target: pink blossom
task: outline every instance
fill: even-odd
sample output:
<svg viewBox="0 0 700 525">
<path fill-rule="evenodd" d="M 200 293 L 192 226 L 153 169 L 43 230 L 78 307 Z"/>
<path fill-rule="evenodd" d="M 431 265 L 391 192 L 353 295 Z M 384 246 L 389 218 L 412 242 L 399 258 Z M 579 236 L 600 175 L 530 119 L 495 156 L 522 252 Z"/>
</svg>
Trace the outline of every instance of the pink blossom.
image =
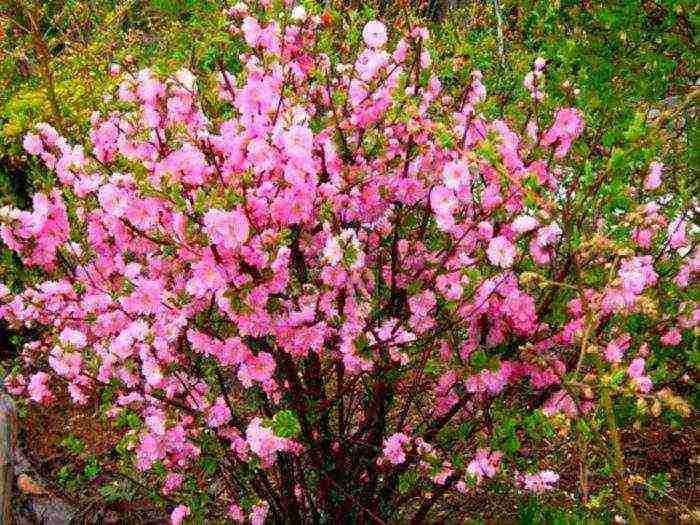
<svg viewBox="0 0 700 525">
<path fill-rule="evenodd" d="M 409 299 L 409 306 L 412 313 L 419 317 L 427 317 L 436 304 L 435 294 L 429 290 L 425 290 L 420 294 Z"/>
<path fill-rule="evenodd" d="M 646 256 L 642 257 L 637 257 L 623 261 L 618 272 L 622 285 L 623 290 L 627 291 L 633 294 L 639 294 L 647 287 L 656 283 L 658 275 L 654 270 L 651 256 Z"/>
<path fill-rule="evenodd" d="M 542 412 L 549 417 L 561 412 L 573 417 L 578 414 L 578 410 L 573 400 L 565 390 L 560 390 L 552 395 L 545 404 Z"/>
<path fill-rule="evenodd" d="M 227 423 L 231 418 L 231 413 L 223 397 L 219 397 L 209 410 L 207 418 L 207 424 L 213 428 L 219 427 Z"/>
<path fill-rule="evenodd" d="M 241 381 L 249 385 L 254 381 L 265 382 L 271 378 L 275 368 L 275 363 L 273 358 L 268 352 L 261 352 L 256 356 L 250 355 L 241 366 L 239 369 L 238 376 Z"/>
<path fill-rule="evenodd" d="M 273 431 L 269 428 L 262 426 L 262 418 L 254 418 L 249 425 L 246 431 L 246 439 L 251 451 L 260 457 L 264 465 L 268 467 L 275 463 L 277 458 L 277 453 L 288 448 L 287 440 L 274 435 Z"/>
<path fill-rule="evenodd" d="M 497 451 L 491 452 L 487 449 L 481 449 L 478 450 L 474 457 L 467 467 L 467 472 L 473 476 L 475 476 L 479 483 L 484 478 L 490 478 L 494 477 L 499 469 L 500 460 L 502 456 L 502 453 Z"/>
<path fill-rule="evenodd" d="M 49 380 L 49 376 L 44 372 L 38 372 L 30 377 L 27 389 L 30 399 L 36 402 L 44 404 L 53 399 L 53 395 L 49 390 L 47 384 Z"/>
<path fill-rule="evenodd" d="M 551 470 L 544 470 L 534 474 L 526 474 L 522 476 L 523 484 L 526 490 L 539 494 L 552 490 L 554 484 L 558 482 L 560 476 Z"/>
<path fill-rule="evenodd" d="M 676 346 L 681 343 L 682 337 L 680 331 L 674 327 L 666 332 L 661 338 L 661 343 L 667 346 Z"/>
<path fill-rule="evenodd" d="M 493 225 L 488 221 L 481 221 L 477 226 L 478 232 L 480 237 L 485 240 L 491 239 L 493 236 Z"/>
<path fill-rule="evenodd" d="M 452 273 L 440 275 L 436 281 L 436 288 L 449 300 L 457 300 L 461 297 L 463 290 L 461 283 L 461 275 L 456 272 L 452 272 Z"/>
<path fill-rule="evenodd" d="M 387 31 L 384 24 L 376 20 L 372 20 L 365 25 L 362 33 L 363 39 L 369 47 L 378 48 L 383 47 L 387 40 Z"/>
<path fill-rule="evenodd" d="M 236 503 L 231 503 L 228 510 L 228 515 L 234 522 L 239 523 L 243 523 L 245 520 L 245 515 L 243 509 Z"/>
<path fill-rule="evenodd" d="M 520 215 L 512 222 L 512 227 L 515 232 L 519 234 L 525 233 L 534 229 L 539 225 L 539 221 L 535 218 L 531 216 L 527 215 Z"/>
<path fill-rule="evenodd" d="M 234 249 L 247 240 L 249 233 L 249 224 L 247 219 L 244 214 L 236 210 L 228 212 L 220 209 L 211 209 L 205 214 L 204 219 L 205 228 L 213 243 L 222 245 L 224 248 Z"/>
<path fill-rule="evenodd" d="M 257 20 L 250 16 L 248 16 L 243 19 L 243 22 L 241 28 L 243 32 L 246 42 L 252 47 L 257 46 L 262 32 L 261 28 Z"/>
<path fill-rule="evenodd" d="M 503 236 L 498 236 L 491 239 L 488 246 L 487 253 L 489 260 L 493 265 L 505 268 L 512 266 L 516 253 L 515 246 Z"/>
<path fill-rule="evenodd" d="M 128 193 L 112 184 L 106 184 L 99 189 L 98 198 L 103 209 L 108 213 L 118 218 L 124 215 L 128 206 Z"/>
<path fill-rule="evenodd" d="M 184 478 L 181 474 L 173 473 L 169 473 L 167 476 L 163 486 L 162 492 L 164 495 L 168 495 L 179 488 L 184 480 Z"/>
<path fill-rule="evenodd" d="M 652 383 L 650 378 L 644 375 L 645 361 L 643 358 L 635 358 L 629 366 L 627 372 L 630 378 L 638 389 L 643 393 L 648 393 L 652 387 Z"/>
<path fill-rule="evenodd" d="M 640 247 L 648 249 L 651 247 L 651 243 L 654 232 L 650 229 L 636 229 L 632 235 L 634 240 Z"/>
<path fill-rule="evenodd" d="M 283 134 L 283 140 L 285 151 L 290 158 L 302 162 L 310 158 L 310 155 L 313 144 L 313 134 L 308 127 L 299 125 L 293 125 Z M 304 166 L 303 162 L 300 166 Z"/>
<path fill-rule="evenodd" d="M 172 525 L 181 525 L 186 517 L 190 514 L 190 510 L 188 506 L 183 505 L 179 505 L 172 511 L 171 516 L 171 521 Z"/>
<path fill-rule="evenodd" d="M 561 227 L 556 223 L 552 223 L 548 225 L 543 227 L 542 227 L 537 231 L 537 235 L 536 239 L 538 244 L 543 247 L 548 246 L 554 245 L 559 239 L 562 233 Z"/>
<path fill-rule="evenodd" d="M 645 364 L 645 360 L 642 358 L 636 358 L 631 363 L 628 368 L 628 373 L 629 377 L 634 379 L 643 375 Z"/>
<path fill-rule="evenodd" d="M 630 342 L 630 335 L 626 334 L 608 343 L 605 348 L 604 353 L 606 360 L 612 363 L 618 363 L 622 360 L 623 352 L 629 348 Z"/>
<path fill-rule="evenodd" d="M 444 186 L 437 186 L 431 190 L 430 194 L 432 209 L 438 214 L 443 215 L 450 215 L 456 210 L 458 203 L 452 190 Z"/>
<path fill-rule="evenodd" d="M 59 338 L 62 344 L 66 345 L 70 345 L 77 349 L 81 349 L 85 347 L 87 343 L 86 337 L 82 332 L 69 328 L 65 328 L 61 333 Z"/>
<path fill-rule="evenodd" d="M 672 221 L 668 226 L 669 243 L 672 249 L 676 249 L 680 248 L 688 244 L 686 229 L 687 227 L 686 221 L 680 217 Z"/>
<path fill-rule="evenodd" d="M 572 141 L 580 135 L 583 129 L 583 121 L 579 110 L 570 108 L 563 108 L 557 112 L 554 124 L 545 133 L 542 139 L 542 145 L 546 147 L 554 143 L 558 143 L 555 153 L 555 158 L 563 158 L 568 152 L 571 146 Z"/>
<path fill-rule="evenodd" d="M 454 161 L 445 165 L 443 169 L 443 182 L 446 187 L 453 190 L 457 190 L 464 185 L 469 184 L 470 180 L 468 167 L 462 162 Z"/>
<path fill-rule="evenodd" d="M 664 166 L 660 163 L 655 161 L 650 163 L 648 175 L 645 179 L 644 184 L 645 189 L 649 190 L 653 190 L 658 188 L 662 184 L 661 176 Z"/>
<path fill-rule="evenodd" d="M 642 393 L 646 393 L 650 392 L 653 386 L 651 379 L 647 376 L 642 375 L 633 379 L 633 382 L 638 390 Z"/>
<path fill-rule="evenodd" d="M 501 205 L 503 201 L 503 197 L 501 195 L 501 189 L 499 183 L 489 183 L 485 188 L 481 196 L 481 204 L 484 209 L 489 211 L 494 209 Z"/>
<path fill-rule="evenodd" d="M 403 463 L 406 459 L 404 446 L 410 443 L 410 439 L 406 434 L 400 433 L 396 433 L 384 439 L 383 457 L 393 464 L 396 465 Z"/>
<path fill-rule="evenodd" d="M 291 14 L 291 19 L 298 22 L 303 22 L 306 18 L 307 14 L 305 8 L 301 5 L 297 5 L 292 9 Z"/>
<path fill-rule="evenodd" d="M 250 515 L 251 525 L 263 525 L 269 510 L 268 504 L 265 501 L 265 503 L 253 506 L 251 510 Z"/>
<path fill-rule="evenodd" d="M 36 134 L 29 133 L 24 136 L 23 142 L 23 146 L 26 151 L 31 155 L 38 155 L 44 151 L 43 143 L 40 136 Z"/>
</svg>

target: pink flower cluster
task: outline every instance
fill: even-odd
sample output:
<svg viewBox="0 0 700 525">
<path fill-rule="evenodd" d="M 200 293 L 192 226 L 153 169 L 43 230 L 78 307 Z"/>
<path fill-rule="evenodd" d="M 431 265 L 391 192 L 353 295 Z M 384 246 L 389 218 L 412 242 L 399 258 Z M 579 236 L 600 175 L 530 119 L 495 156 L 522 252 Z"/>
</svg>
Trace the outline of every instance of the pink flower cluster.
<svg viewBox="0 0 700 525">
<path fill-rule="evenodd" d="M 532 474 L 522 474 L 522 482 L 525 489 L 536 494 L 540 494 L 552 490 L 554 485 L 559 481 L 559 475 L 551 470 L 545 470 Z"/>
<path fill-rule="evenodd" d="M 277 453 L 282 451 L 287 452 L 298 452 L 300 447 L 291 440 L 275 436 L 271 428 L 263 426 L 261 418 L 254 418 L 250 423 L 246 431 L 246 441 L 251 451 L 257 455 L 261 460 L 264 467 L 268 468 L 274 464 L 276 460 Z"/>
<path fill-rule="evenodd" d="M 28 265 L 38 265 L 49 271 L 55 268 L 59 250 L 68 242 L 70 233 L 66 206 L 60 193 L 54 190 L 49 196 L 39 192 L 33 196 L 33 212 L 14 210 L 9 210 L 5 219 L 5 224 L 0 225 L 0 238 L 10 249 L 23 254 L 23 262 Z"/>
<path fill-rule="evenodd" d="M 383 458 L 395 465 L 403 463 L 406 459 L 405 449 L 405 445 L 410 444 L 411 440 L 410 437 L 403 433 L 396 433 L 386 438 L 384 442 L 383 454 Z"/>
<path fill-rule="evenodd" d="M 542 138 L 542 145 L 546 147 L 556 143 L 555 158 L 563 158 L 568 152 L 574 139 L 580 135 L 583 129 L 583 119 L 578 109 L 564 108 L 558 111 L 555 117 L 555 122 L 544 134 Z"/>
<path fill-rule="evenodd" d="M 467 473 L 475 477 L 478 484 L 485 478 L 493 478 L 499 470 L 500 461 L 503 455 L 502 453 L 497 451 L 492 452 L 488 449 L 482 449 L 484 448 L 478 450 L 474 457 L 467 467 Z"/>
</svg>

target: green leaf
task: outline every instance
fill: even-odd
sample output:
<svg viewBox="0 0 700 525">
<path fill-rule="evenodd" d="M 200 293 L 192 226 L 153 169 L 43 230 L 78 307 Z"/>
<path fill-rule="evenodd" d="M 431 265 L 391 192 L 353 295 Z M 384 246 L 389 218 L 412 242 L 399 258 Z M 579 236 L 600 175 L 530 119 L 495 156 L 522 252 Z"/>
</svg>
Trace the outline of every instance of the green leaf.
<svg viewBox="0 0 700 525">
<path fill-rule="evenodd" d="M 276 436 L 284 438 L 292 438 L 298 435 L 301 431 L 300 424 L 295 414 L 287 409 L 274 415 L 272 428 Z"/>
</svg>

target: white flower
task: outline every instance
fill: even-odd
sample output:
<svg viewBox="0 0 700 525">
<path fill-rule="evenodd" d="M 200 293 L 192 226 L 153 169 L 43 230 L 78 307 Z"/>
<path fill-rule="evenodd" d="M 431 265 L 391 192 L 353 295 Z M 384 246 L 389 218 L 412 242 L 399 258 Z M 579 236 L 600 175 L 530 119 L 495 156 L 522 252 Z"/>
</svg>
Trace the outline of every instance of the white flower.
<svg viewBox="0 0 700 525">
<path fill-rule="evenodd" d="M 292 9 L 291 16 L 292 20 L 299 22 L 303 22 L 306 18 L 306 13 L 307 15 L 305 8 L 301 5 L 297 5 Z"/>
<path fill-rule="evenodd" d="M 176 81 L 182 86 L 189 91 L 196 91 L 196 77 L 190 71 L 185 68 L 181 68 L 176 72 L 175 77 Z"/>
</svg>

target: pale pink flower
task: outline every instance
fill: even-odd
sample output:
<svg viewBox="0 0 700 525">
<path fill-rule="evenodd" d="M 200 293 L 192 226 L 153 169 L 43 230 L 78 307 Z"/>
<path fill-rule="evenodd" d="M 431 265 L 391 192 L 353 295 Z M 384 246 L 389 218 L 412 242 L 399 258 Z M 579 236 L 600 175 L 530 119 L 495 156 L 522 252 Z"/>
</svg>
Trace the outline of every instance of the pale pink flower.
<svg viewBox="0 0 700 525">
<path fill-rule="evenodd" d="M 469 184 L 470 180 L 468 167 L 462 162 L 457 161 L 453 161 L 446 164 L 443 169 L 443 181 L 445 186 L 450 189 L 455 190 L 459 189 L 463 185 Z"/>
<path fill-rule="evenodd" d="M 167 476 L 163 486 L 162 492 L 164 495 L 168 495 L 179 488 L 183 484 L 184 478 L 181 474 L 173 473 L 169 473 Z"/>
<path fill-rule="evenodd" d="M 645 179 L 644 184 L 645 189 L 649 190 L 653 190 L 658 188 L 662 182 L 661 178 L 662 172 L 664 168 L 663 164 L 654 161 L 650 163 L 648 175 Z"/>
<path fill-rule="evenodd" d="M 618 363 L 622 360 L 623 354 L 629 347 L 631 338 L 628 333 L 608 343 L 605 348 L 604 353 L 606 360 L 612 363 Z"/>
<path fill-rule="evenodd" d="M 631 363 L 628 368 L 628 374 L 630 378 L 635 378 L 639 377 L 644 374 L 645 360 L 642 358 L 636 358 Z"/>
<path fill-rule="evenodd" d="M 503 236 L 497 236 L 490 240 L 487 250 L 488 259 L 493 265 L 502 267 L 503 268 L 508 268 L 512 266 L 516 253 L 516 248 L 508 239 Z"/>
<path fill-rule="evenodd" d="M 275 436 L 271 429 L 262 425 L 262 418 L 254 418 L 249 425 L 246 431 L 246 439 L 251 451 L 260 457 L 265 467 L 268 468 L 276 462 L 277 453 L 286 449 L 288 440 Z"/>
<path fill-rule="evenodd" d="M 243 19 L 241 27 L 247 44 L 252 47 L 256 47 L 257 46 L 262 33 L 262 30 L 258 22 L 253 16 L 248 16 Z"/>
<path fill-rule="evenodd" d="M 206 420 L 208 425 L 212 428 L 220 427 L 228 422 L 231 418 L 231 414 L 227 404 L 221 395 L 209 409 Z"/>
<path fill-rule="evenodd" d="M 62 344 L 66 345 L 70 345 L 77 349 L 81 349 L 85 347 L 87 343 L 87 340 L 85 336 L 82 332 L 70 328 L 66 328 L 60 333 L 59 338 Z"/>
<path fill-rule="evenodd" d="M 257 505 L 253 506 L 251 510 L 250 515 L 251 525 L 263 525 L 267 516 L 269 509 L 267 502 Z"/>
<path fill-rule="evenodd" d="M 480 237 L 485 240 L 492 239 L 494 231 L 493 230 L 493 225 L 488 221 L 481 221 L 477 226 L 477 230 Z"/>
<path fill-rule="evenodd" d="M 578 410 L 573 400 L 566 391 L 560 390 L 552 395 L 545 404 L 542 411 L 547 416 L 552 416 L 558 413 L 564 413 L 570 416 L 574 416 L 578 414 Z"/>
<path fill-rule="evenodd" d="M 534 474 L 525 474 L 522 479 L 525 489 L 536 494 L 540 494 L 553 489 L 553 485 L 559 481 L 559 475 L 550 470 L 544 470 Z"/>
<path fill-rule="evenodd" d="M 555 153 L 555 158 L 563 158 L 568 152 L 571 146 L 572 141 L 580 135 L 583 129 L 583 121 L 579 109 L 564 108 L 557 111 L 555 121 L 551 128 L 546 131 L 541 142 L 544 147 L 557 143 L 557 147 Z"/>
<path fill-rule="evenodd" d="M 639 391 L 643 393 L 648 393 L 653 386 L 650 378 L 644 375 L 645 361 L 643 358 L 635 358 L 629 366 L 627 373 Z"/>
<path fill-rule="evenodd" d="M 502 453 L 497 451 L 491 452 L 487 449 L 479 449 L 473 459 L 467 467 L 467 472 L 476 477 L 478 483 L 484 478 L 493 478 L 499 469 Z"/>
<path fill-rule="evenodd" d="M 365 25 L 362 33 L 364 42 L 370 47 L 375 48 L 383 47 L 387 40 L 387 33 L 386 26 L 382 23 L 373 19 Z"/>
<path fill-rule="evenodd" d="M 49 390 L 47 384 L 49 380 L 49 376 L 44 372 L 38 372 L 30 377 L 27 389 L 30 399 L 38 403 L 45 403 L 53 399 L 53 395 Z"/>
<path fill-rule="evenodd" d="M 111 184 L 106 184 L 100 188 L 98 195 L 98 199 L 103 209 L 108 213 L 118 218 L 123 216 L 126 211 L 129 204 L 129 198 L 127 193 L 123 190 Z"/>
<path fill-rule="evenodd" d="M 405 433 L 396 433 L 384 439 L 383 457 L 393 464 L 396 465 L 403 463 L 406 459 L 404 446 L 410 443 L 410 439 Z"/>
<path fill-rule="evenodd" d="M 297 5 L 292 9 L 291 14 L 291 19 L 298 22 L 303 22 L 306 18 L 307 15 L 306 10 L 303 5 Z"/>
<path fill-rule="evenodd" d="M 512 222 L 512 227 L 515 232 L 519 234 L 523 234 L 536 228 L 540 224 L 536 218 L 529 215 L 520 215 Z"/>
<path fill-rule="evenodd" d="M 436 281 L 436 286 L 446 299 L 451 300 L 459 300 L 463 292 L 463 288 L 461 284 L 461 276 L 459 272 L 450 272 L 452 273 L 439 275 Z"/>
<path fill-rule="evenodd" d="M 680 248 L 688 244 L 687 233 L 686 234 L 687 224 L 686 222 L 681 216 L 673 221 L 668 226 L 669 243 L 672 249 L 676 249 Z"/>
<path fill-rule="evenodd" d="M 219 244 L 230 249 L 234 249 L 247 240 L 249 233 L 249 224 L 245 215 L 241 212 L 237 210 L 227 212 L 220 209 L 211 209 L 204 215 L 204 224 L 213 244 Z"/>
<path fill-rule="evenodd" d="M 171 525 L 181 525 L 186 517 L 190 514 L 190 510 L 188 506 L 183 505 L 179 505 L 172 511 L 171 516 Z"/>
<path fill-rule="evenodd" d="M 340 263 L 342 259 L 343 254 L 343 250 L 337 238 L 333 236 L 329 236 L 326 241 L 324 246 L 323 255 L 326 261 L 330 264 L 334 266 Z"/>
<path fill-rule="evenodd" d="M 23 142 L 23 146 L 26 151 L 31 155 L 38 155 L 44 151 L 43 143 L 40 136 L 32 133 L 29 133 L 24 136 Z"/>
</svg>

